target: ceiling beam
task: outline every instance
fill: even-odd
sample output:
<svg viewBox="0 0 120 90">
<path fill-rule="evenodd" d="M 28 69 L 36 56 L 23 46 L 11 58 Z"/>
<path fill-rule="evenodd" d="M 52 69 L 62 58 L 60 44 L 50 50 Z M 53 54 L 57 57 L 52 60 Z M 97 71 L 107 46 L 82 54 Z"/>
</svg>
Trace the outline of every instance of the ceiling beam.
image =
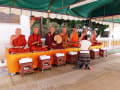
<svg viewBox="0 0 120 90">
<path fill-rule="evenodd" d="M 55 0 L 51 0 L 48 7 L 48 9 L 49 11 L 52 5 Z"/>
</svg>

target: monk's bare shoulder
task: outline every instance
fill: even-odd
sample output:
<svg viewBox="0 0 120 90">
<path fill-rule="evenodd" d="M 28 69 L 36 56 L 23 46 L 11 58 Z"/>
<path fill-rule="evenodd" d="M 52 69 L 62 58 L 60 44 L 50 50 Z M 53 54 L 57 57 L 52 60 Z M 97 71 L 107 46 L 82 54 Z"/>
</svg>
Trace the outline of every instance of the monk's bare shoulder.
<svg viewBox="0 0 120 90">
<path fill-rule="evenodd" d="M 81 35 L 82 36 L 84 36 L 83 32 Z"/>
<path fill-rule="evenodd" d="M 95 35 L 91 35 L 91 38 L 95 37 L 93 36 Z"/>
<path fill-rule="evenodd" d="M 11 35 L 10 39 L 13 40 L 16 38 L 16 35 Z"/>
</svg>

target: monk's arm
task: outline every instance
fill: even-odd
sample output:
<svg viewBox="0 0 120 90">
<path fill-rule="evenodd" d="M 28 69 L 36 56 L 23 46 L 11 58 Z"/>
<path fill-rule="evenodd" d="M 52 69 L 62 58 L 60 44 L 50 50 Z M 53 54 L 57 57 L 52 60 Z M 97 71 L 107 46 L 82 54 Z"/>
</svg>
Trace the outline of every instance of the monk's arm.
<svg viewBox="0 0 120 90">
<path fill-rule="evenodd" d="M 96 42 L 98 42 L 93 39 L 94 38 L 93 34 L 91 37 L 91 42 L 94 42 L 92 43 Z"/>
<path fill-rule="evenodd" d="M 24 48 L 27 43 L 24 35 L 23 37 L 23 41 L 22 39 L 23 45 Z"/>
<path fill-rule="evenodd" d="M 40 37 L 39 35 L 39 40 L 38 41 L 40 42 L 38 42 L 41 46 L 42 44 L 41 35 Z"/>
<path fill-rule="evenodd" d="M 13 42 L 13 40 L 14 36 L 11 36 L 10 39 L 10 46 L 13 47 L 14 47 Z"/>
<path fill-rule="evenodd" d="M 70 41 L 68 39 L 68 33 L 66 36 L 66 42 Z"/>
<path fill-rule="evenodd" d="M 80 42 L 84 37 L 83 33 L 80 38 Z"/>
<path fill-rule="evenodd" d="M 91 50 L 91 46 L 87 49 L 90 51 Z"/>
<path fill-rule="evenodd" d="M 78 42 L 79 41 L 79 37 L 77 33 L 76 41 Z"/>
<path fill-rule="evenodd" d="M 93 40 L 93 34 L 91 37 L 91 42 L 95 42 Z"/>
<path fill-rule="evenodd" d="M 41 36 L 38 38 L 40 38 L 39 41 L 40 44 L 42 44 Z"/>
<path fill-rule="evenodd" d="M 81 43 L 79 43 L 79 47 L 81 47 Z"/>
<path fill-rule="evenodd" d="M 32 38 L 33 37 L 29 36 L 28 41 L 28 46 L 32 46 Z"/>
<path fill-rule="evenodd" d="M 50 38 L 49 33 L 48 35 L 47 33 L 46 38 L 45 44 L 49 46 L 50 45 L 52 44 L 49 38 Z"/>
</svg>

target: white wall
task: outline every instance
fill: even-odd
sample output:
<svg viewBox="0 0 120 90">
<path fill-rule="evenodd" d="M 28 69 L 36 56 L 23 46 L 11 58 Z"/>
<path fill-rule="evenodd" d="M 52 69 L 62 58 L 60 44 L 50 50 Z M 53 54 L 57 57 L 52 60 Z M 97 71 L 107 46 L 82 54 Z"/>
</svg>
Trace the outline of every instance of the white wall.
<svg viewBox="0 0 120 90">
<path fill-rule="evenodd" d="M 3 60 L 5 57 L 5 49 L 6 47 L 10 47 L 9 40 L 10 40 L 10 36 L 15 33 L 16 28 L 21 28 L 22 32 L 22 35 L 23 33 L 26 37 L 26 41 L 27 40 L 30 33 L 30 20 L 29 22 L 30 18 L 27 16 L 21 15 L 20 18 L 20 24 L 12 24 L 8 23 L 10 24 L 6 23 L 0 23 L 0 56 Z"/>
<path fill-rule="evenodd" d="M 120 26 L 116 26 L 118 27 L 114 27 L 114 29 L 112 33 L 111 33 L 113 36 L 113 38 L 118 39 L 120 39 Z"/>
</svg>

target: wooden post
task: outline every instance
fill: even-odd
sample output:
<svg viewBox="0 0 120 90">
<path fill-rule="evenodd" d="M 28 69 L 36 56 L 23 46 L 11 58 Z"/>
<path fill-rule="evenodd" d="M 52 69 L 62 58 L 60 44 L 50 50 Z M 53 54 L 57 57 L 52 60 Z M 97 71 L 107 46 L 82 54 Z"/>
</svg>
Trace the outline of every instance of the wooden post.
<svg viewBox="0 0 120 90">
<path fill-rule="evenodd" d="M 15 0 L 13 0 L 12 7 L 15 7 Z"/>
<path fill-rule="evenodd" d="M 42 38 L 42 34 L 43 26 L 43 18 L 41 16 L 40 21 L 40 32 Z"/>
<path fill-rule="evenodd" d="M 113 38 L 113 49 L 115 46 L 115 42 L 114 44 L 115 40 L 114 42 L 114 36 Z M 112 32 L 114 29 L 114 23 L 113 21 Z M 114 17 L 112 15 L 112 19 L 114 22 Z"/>
<path fill-rule="evenodd" d="M 47 22 L 48 28 L 49 30 L 50 24 L 49 26 L 50 19 L 49 14 L 50 16 L 50 11 L 48 9 L 48 17 Z"/>
</svg>

